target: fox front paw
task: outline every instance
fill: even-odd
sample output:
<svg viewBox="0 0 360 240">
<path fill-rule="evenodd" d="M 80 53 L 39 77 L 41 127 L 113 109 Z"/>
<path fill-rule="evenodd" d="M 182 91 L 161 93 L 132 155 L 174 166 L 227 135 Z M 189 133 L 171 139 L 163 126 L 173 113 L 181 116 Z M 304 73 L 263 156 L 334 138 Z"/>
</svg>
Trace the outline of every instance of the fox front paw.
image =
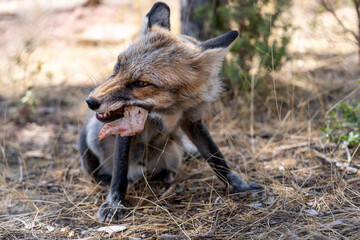
<svg viewBox="0 0 360 240">
<path fill-rule="evenodd" d="M 97 214 L 97 219 L 102 222 L 118 221 L 118 220 L 122 219 L 125 215 L 126 209 L 124 205 L 119 202 L 113 200 L 109 200 L 107 199 L 100 207 Z"/>
<path fill-rule="evenodd" d="M 249 184 L 243 179 L 234 173 L 233 172 L 229 172 L 226 176 L 228 183 L 229 192 L 232 193 L 239 193 L 249 191 L 261 191 L 265 188 L 261 185 L 256 183 L 251 183 Z"/>
</svg>

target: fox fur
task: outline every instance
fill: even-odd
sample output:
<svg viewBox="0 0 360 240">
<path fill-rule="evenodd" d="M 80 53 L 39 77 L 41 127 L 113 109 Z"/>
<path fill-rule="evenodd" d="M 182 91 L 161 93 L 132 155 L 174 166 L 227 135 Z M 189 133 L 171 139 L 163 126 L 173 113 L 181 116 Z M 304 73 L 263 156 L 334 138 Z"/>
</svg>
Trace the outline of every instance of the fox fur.
<svg viewBox="0 0 360 240">
<path fill-rule="evenodd" d="M 139 38 L 135 41 L 123 52 L 119 54 L 113 73 L 109 78 L 90 93 L 88 99 L 93 105 L 88 102 L 90 108 L 99 113 L 112 111 L 124 106 L 138 106 L 150 111 L 144 129 L 141 133 L 131 137 L 110 136 L 101 141 L 97 139 L 98 133 L 104 124 L 91 115 L 79 136 L 79 146 L 82 168 L 98 181 L 110 185 L 109 194 L 97 214 L 100 221 L 118 220 L 125 214 L 124 200 L 127 184 L 143 177 L 145 173 L 155 176 L 165 172 L 165 180 L 169 182 L 179 170 L 184 153 L 183 139 L 185 133 L 194 144 L 202 155 L 209 163 L 218 177 L 223 181 L 231 192 L 249 191 L 249 185 L 242 179 L 230 170 L 207 130 L 203 120 L 204 112 L 209 104 L 217 99 L 222 89 L 222 84 L 219 78 L 219 71 L 230 44 L 239 35 L 235 30 L 216 38 L 201 43 L 190 36 L 171 34 L 169 21 L 170 13 L 169 8 L 165 3 L 157 2 L 145 18 Z"/>
</svg>

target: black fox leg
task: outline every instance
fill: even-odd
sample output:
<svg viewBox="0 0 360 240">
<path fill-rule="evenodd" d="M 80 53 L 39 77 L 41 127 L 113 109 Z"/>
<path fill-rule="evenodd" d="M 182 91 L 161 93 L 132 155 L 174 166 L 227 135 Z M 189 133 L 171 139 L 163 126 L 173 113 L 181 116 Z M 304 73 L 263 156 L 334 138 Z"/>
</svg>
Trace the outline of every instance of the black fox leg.
<svg viewBox="0 0 360 240">
<path fill-rule="evenodd" d="M 222 154 L 212 139 L 203 121 L 200 120 L 193 122 L 187 120 L 183 120 L 181 124 L 183 131 L 187 134 L 190 139 L 196 146 L 202 155 L 207 161 L 221 181 L 225 183 L 228 187 L 230 192 L 242 192 L 247 191 L 254 185 L 249 185 L 240 177 L 230 170 Z M 259 188 L 258 186 L 254 188 Z"/>
<path fill-rule="evenodd" d="M 131 137 L 121 137 L 120 135 L 116 135 L 115 145 L 114 150 L 114 156 L 112 178 L 110 186 L 109 192 L 105 201 L 101 206 L 97 214 L 98 220 L 105 222 L 112 220 L 118 220 L 122 218 L 125 214 L 126 208 L 125 210 L 124 201 L 128 184 L 127 173 L 128 175 L 128 167 L 129 151 L 130 147 Z"/>
</svg>

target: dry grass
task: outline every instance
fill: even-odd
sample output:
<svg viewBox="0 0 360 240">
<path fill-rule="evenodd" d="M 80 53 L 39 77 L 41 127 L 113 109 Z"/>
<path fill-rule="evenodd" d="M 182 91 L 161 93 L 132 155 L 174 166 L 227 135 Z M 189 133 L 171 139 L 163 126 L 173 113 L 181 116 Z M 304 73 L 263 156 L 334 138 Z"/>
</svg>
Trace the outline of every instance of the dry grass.
<svg viewBox="0 0 360 240">
<path fill-rule="evenodd" d="M 124 225 L 127 229 L 113 234 L 96 231 L 105 224 L 96 221 L 96 211 L 106 196 L 107 188 L 95 184 L 79 170 L 76 146 L 77 135 L 83 124 L 86 107 L 83 102 L 90 89 L 104 78 L 111 68 L 117 52 L 125 46 L 135 35 L 117 42 L 112 39 L 93 39 L 84 33 L 96 25 L 125 23 L 119 27 L 135 28 L 148 8 L 138 4 L 126 5 L 116 8 L 103 6 L 92 9 L 79 8 L 70 11 L 33 15 L 9 16 L 0 20 L 1 49 L 4 54 L 1 59 L 0 106 L 1 119 L 0 138 L 1 173 L 0 178 L 0 238 L 5 239 L 102 239 L 106 238 L 185 239 L 360 239 L 360 200 L 358 171 L 360 164 L 358 155 L 352 159 L 349 173 L 346 152 L 320 138 L 321 134 L 318 129 L 327 110 L 337 102 L 348 96 L 352 98 L 359 96 L 355 82 L 359 80 L 355 46 L 339 34 L 335 25 L 331 25 L 331 16 L 325 15 L 318 17 L 318 28 L 310 29 L 312 18 L 312 1 L 295 1 L 293 22 L 297 27 L 291 47 L 292 59 L 281 72 L 274 74 L 274 81 L 267 92 L 253 92 L 254 108 L 249 110 L 251 95 L 241 93 L 232 100 L 218 101 L 211 106 L 206 117 L 214 139 L 234 170 L 248 180 L 262 183 L 266 189 L 264 194 L 227 195 L 225 190 L 202 159 L 190 159 L 185 162 L 173 185 L 155 182 L 140 181 L 129 187 L 127 198 L 129 209 L 126 219 L 110 225 Z M 19 103 L 25 89 L 33 85 L 31 93 L 37 105 L 36 111 L 29 105 Z M 351 17 L 351 9 L 341 9 L 343 16 Z M 173 11 L 179 7 L 171 1 Z M 32 48 L 24 48 L 27 40 Z"/>
</svg>

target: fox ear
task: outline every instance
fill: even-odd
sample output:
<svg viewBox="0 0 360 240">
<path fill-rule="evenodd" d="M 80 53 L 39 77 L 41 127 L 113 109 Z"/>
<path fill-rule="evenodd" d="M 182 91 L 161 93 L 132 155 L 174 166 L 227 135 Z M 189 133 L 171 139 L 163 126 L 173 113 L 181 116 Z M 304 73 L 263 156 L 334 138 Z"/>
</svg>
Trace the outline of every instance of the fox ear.
<svg viewBox="0 0 360 240">
<path fill-rule="evenodd" d="M 238 31 L 233 30 L 222 35 L 208 40 L 199 44 L 199 47 L 203 49 L 204 50 L 220 48 L 225 48 L 229 46 L 237 37 L 239 33 L 238 32 Z"/>
<path fill-rule="evenodd" d="M 157 26 L 170 30 L 170 9 L 167 4 L 166 4 L 162 2 L 158 2 L 153 5 L 153 6 L 149 12 L 146 16 L 147 20 L 147 26 L 146 24 L 147 31 L 151 30 L 152 27 L 156 25 Z"/>
<path fill-rule="evenodd" d="M 222 65 L 222 63 L 227 52 L 227 47 L 236 39 L 238 35 L 238 31 L 231 31 L 215 38 L 213 38 L 199 44 L 198 46 L 203 50 L 200 54 L 195 60 L 193 65 L 195 69 L 201 69 L 203 73 L 216 74 L 218 73 Z"/>
<path fill-rule="evenodd" d="M 199 54 L 195 59 L 194 57 L 192 64 L 191 63 L 192 68 L 198 70 L 203 76 L 207 76 L 206 73 L 211 74 L 217 74 L 219 71 L 222 65 L 222 63 L 227 52 L 227 48 L 218 48 L 214 49 L 211 49 L 205 50 Z"/>
</svg>

